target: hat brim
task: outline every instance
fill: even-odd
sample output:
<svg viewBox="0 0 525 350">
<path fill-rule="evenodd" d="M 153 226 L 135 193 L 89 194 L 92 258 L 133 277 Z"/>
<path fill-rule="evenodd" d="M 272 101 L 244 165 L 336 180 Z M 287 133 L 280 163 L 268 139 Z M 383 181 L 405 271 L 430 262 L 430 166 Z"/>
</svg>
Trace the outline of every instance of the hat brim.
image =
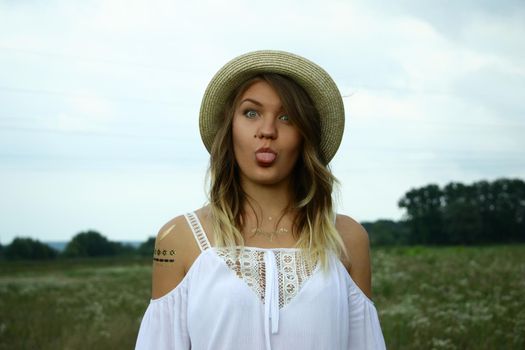
<svg viewBox="0 0 525 350">
<path fill-rule="evenodd" d="M 321 136 L 320 152 L 327 163 L 333 158 L 341 142 L 344 130 L 344 104 L 340 93 L 335 83 L 326 71 L 316 64 L 300 56 L 283 51 L 263 50 L 248 53 L 235 58 L 222 67 L 211 80 L 204 94 L 201 105 L 199 124 L 202 141 L 209 153 L 218 129 L 223 120 L 223 115 L 226 101 L 237 88 L 245 81 L 259 74 L 266 73 L 276 73 L 290 78 L 303 87 L 313 102 L 320 116 Z"/>
</svg>

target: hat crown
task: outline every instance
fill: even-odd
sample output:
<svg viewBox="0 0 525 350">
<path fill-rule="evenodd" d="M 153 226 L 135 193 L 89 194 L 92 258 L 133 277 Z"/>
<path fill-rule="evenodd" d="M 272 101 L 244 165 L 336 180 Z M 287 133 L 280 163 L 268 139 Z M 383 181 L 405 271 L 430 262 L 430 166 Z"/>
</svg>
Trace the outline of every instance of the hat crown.
<svg viewBox="0 0 525 350">
<path fill-rule="evenodd" d="M 272 50 L 261 50 L 247 53 L 230 60 L 213 77 L 207 87 L 201 103 L 199 126 L 202 140 L 209 153 L 217 131 L 221 123 L 226 101 L 235 90 L 245 81 L 259 74 L 266 73 L 276 73 L 292 79 L 304 89 L 310 97 L 320 116 L 321 136 L 320 152 L 327 164 L 333 158 L 341 142 L 344 129 L 344 106 L 341 95 L 335 83 L 328 73 L 318 65 L 307 59 L 298 55 L 284 51 Z"/>
</svg>

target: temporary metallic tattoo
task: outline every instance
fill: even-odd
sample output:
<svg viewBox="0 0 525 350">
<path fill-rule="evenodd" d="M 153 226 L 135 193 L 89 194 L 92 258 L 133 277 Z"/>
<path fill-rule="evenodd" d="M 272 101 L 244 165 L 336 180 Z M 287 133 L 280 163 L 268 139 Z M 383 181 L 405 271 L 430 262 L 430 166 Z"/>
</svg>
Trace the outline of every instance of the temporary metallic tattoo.
<svg viewBox="0 0 525 350">
<path fill-rule="evenodd" d="M 153 260 L 159 262 L 175 262 L 176 251 L 173 249 L 170 250 L 154 248 L 153 255 Z"/>
<path fill-rule="evenodd" d="M 175 259 L 165 259 L 155 258 L 154 256 L 153 260 L 157 262 L 171 262 L 169 263 L 175 262 Z"/>
<path fill-rule="evenodd" d="M 168 229 L 161 233 L 159 237 L 159 241 L 163 239 L 171 232 L 174 227 L 175 229 L 176 224 L 171 225 Z"/>
<path fill-rule="evenodd" d="M 271 241 L 273 241 L 274 237 L 278 235 L 288 234 L 288 230 L 282 227 L 274 231 L 265 231 L 260 228 L 254 228 L 250 231 L 253 233 L 252 237 L 256 235 L 260 235 L 264 236 L 270 240 Z"/>
</svg>

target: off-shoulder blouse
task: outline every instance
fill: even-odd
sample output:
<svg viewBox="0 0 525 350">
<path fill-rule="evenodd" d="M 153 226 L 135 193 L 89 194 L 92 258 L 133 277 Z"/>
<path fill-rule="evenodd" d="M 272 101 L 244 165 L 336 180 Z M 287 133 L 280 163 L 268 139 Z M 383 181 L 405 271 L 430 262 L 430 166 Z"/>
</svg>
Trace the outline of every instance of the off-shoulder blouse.
<svg viewBox="0 0 525 350">
<path fill-rule="evenodd" d="M 211 246 L 196 214 L 190 213 L 185 216 L 202 251 L 179 285 L 161 298 L 151 300 L 142 320 L 136 344 L 138 350 L 161 350 L 165 349 L 184 350 L 287 350 L 294 349 L 301 350 L 386 349 L 375 305 L 359 288 L 335 254 L 330 254 L 328 273 L 323 272 L 318 264 L 310 265 L 299 248 L 282 248 L 268 249 L 252 247 L 218 248 Z"/>
</svg>

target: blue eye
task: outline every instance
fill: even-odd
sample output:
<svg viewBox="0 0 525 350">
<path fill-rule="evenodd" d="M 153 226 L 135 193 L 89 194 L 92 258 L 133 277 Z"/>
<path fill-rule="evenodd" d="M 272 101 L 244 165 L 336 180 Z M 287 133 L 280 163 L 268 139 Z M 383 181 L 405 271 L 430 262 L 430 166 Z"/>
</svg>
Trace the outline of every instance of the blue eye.
<svg viewBox="0 0 525 350">
<path fill-rule="evenodd" d="M 278 118 L 281 120 L 286 121 L 290 121 L 290 117 L 287 115 L 282 115 Z"/>
<path fill-rule="evenodd" d="M 257 116 L 257 112 L 254 110 L 248 110 L 244 112 L 244 115 L 249 118 L 255 118 Z"/>
</svg>

